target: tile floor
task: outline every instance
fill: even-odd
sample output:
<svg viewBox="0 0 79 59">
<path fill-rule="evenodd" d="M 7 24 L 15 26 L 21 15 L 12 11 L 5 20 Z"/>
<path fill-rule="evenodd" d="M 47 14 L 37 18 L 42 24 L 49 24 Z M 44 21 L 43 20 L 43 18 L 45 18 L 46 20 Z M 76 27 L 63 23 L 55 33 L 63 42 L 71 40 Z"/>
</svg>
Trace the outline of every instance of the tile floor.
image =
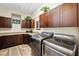
<svg viewBox="0 0 79 59">
<path fill-rule="evenodd" d="M 32 54 L 31 49 L 29 45 L 21 44 L 23 45 L 20 45 L 8 48 L 0 50 L 0 56 L 32 56 Z"/>
</svg>

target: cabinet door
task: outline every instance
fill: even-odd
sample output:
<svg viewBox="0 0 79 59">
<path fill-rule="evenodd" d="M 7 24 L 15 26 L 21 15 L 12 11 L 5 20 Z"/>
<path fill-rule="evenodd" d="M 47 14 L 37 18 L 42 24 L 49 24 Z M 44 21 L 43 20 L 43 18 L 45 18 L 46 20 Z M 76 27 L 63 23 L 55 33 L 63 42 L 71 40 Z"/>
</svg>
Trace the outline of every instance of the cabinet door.
<svg viewBox="0 0 79 59">
<path fill-rule="evenodd" d="M 16 43 L 17 45 L 22 44 L 23 44 L 23 35 L 21 33 L 20 35 L 16 35 Z"/>
<path fill-rule="evenodd" d="M 26 44 L 30 43 L 30 40 L 31 36 L 27 34 L 24 34 L 23 37 L 23 43 Z"/>
<path fill-rule="evenodd" d="M 12 36 L 3 36 L 2 44 L 2 48 L 6 48 L 10 47 L 15 46 L 17 42 L 16 41 L 16 37 L 11 35 Z"/>
<path fill-rule="evenodd" d="M 8 37 L 7 38 L 4 36 L 2 36 L 1 41 L 1 46 L 2 44 L 1 49 L 9 47 L 9 41 L 7 41 Z"/>
<path fill-rule="evenodd" d="M 11 18 L 5 17 L 0 16 L 0 28 L 11 28 L 12 26 L 11 22 Z"/>
<path fill-rule="evenodd" d="M 22 26 L 22 28 L 26 28 L 27 27 L 26 20 L 22 20 L 21 28 Z"/>
<path fill-rule="evenodd" d="M 48 27 L 49 29 L 50 25 L 50 15 L 48 11 L 46 14 L 45 12 L 45 21 L 44 25 L 45 23 L 45 28 Z"/>
<path fill-rule="evenodd" d="M 62 5 L 62 26 L 65 27 L 76 27 L 77 25 L 77 4 L 75 3 L 66 3 Z"/>
<path fill-rule="evenodd" d="M 5 18 L 4 23 L 5 23 L 4 26 L 6 28 L 11 28 L 12 26 L 11 22 L 11 18 Z"/>
<path fill-rule="evenodd" d="M 0 28 L 4 28 L 5 23 L 4 22 L 4 18 L 0 16 Z"/>
<path fill-rule="evenodd" d="M 5 36 L 9 39 L 5 39 L 9 42 L 10 46 L 20 45 L 18 44 L 23 44 L 23 36 L 21 35 L 12 35 L 8 36 Z"/>
<path fill-rule="evenodd" d="M 21 27 L 24 28 L 30 28 L 30 24 L 29 21 L 23 20 L 22 21 Z"/>
<path fill-rule="evenodd" d="M 1 46 L 2 44 L 1 49 L 10 47 L 15 46 L 21 44 L 23 44 L 23 36 L 21 35 L 10 35 L 6 36 L 2 36 L 0 40 L 1 42 Z"/>
<path fill-rule="evenodd" d="M 31 23 L 31 28 L 35 28 L 35 20 L 32 20 Z"/>
<path fill-rule="evenodd" d="M 61 23 L 61 15 L 60 11 L 60 7 L 60 6 L 53 9 L 50 11 L 49 11 L 51 19 L 50 17 L 51 20 L 50 21 L 50 27 L 60 27 Z"/>
<path fill-rule="evenodd" d="M 40 26 L 44 28 L 50 27 L 50 17 L 49 13 L 45 13 L 41 15 L 40 16 Z"/>
<path fill-rule="evenodd" d="M 27 27 L 27 28 L 31 28 L 31 21 L 26 20 L 28 21 L 26 21 Z"/>
<path fill-rule="evenodd" d="M 26 34 L 24 34 L 23 37 L 23 43 L 26 44 L 28 43 L 28 39 Z"/>
</svg>

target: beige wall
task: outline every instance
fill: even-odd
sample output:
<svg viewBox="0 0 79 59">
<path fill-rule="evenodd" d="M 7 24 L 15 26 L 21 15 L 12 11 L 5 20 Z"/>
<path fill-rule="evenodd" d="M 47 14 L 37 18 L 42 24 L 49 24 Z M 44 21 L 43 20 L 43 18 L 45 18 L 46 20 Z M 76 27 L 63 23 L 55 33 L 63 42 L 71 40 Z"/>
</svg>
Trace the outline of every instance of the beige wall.
<svg viewBox="0 0 79 59">
<path fill-rule="evenodd" d="M 28 15 L 30 14 L 25 14 L 19 11 L 14 11 L 5 7 L 0 5 L 0 16 L 11 17 L 12 12 L 13 13 L 21 15 L 22 20 L 23 19 Z"/>
</svg>

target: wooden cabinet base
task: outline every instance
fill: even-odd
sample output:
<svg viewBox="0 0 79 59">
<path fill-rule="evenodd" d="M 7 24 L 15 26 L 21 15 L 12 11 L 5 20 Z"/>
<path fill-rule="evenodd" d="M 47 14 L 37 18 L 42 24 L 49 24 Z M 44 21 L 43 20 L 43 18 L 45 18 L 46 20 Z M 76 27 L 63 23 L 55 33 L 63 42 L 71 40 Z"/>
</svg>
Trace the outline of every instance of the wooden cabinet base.
<svg viewBox="0 0 79 59">
<path fill-rule="evenodd" d="M 29 41 L 30 39 L 30 35 L 25 34 L 27 35 L 25 35 L 21 34 L 19 35 L 15 35 L 3 36 L 0 37 L 0 49 L 8 48 L 11 47 L 22 44 L 27 44 L 31 41 Z"/>
</svg>

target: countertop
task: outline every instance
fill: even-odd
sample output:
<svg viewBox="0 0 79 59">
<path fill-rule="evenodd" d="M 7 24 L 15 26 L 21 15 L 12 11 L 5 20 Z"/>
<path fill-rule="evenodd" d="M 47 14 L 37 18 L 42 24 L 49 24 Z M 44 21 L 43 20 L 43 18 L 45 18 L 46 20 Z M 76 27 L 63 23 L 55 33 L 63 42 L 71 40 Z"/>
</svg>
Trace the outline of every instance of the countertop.
<svg viewBox="0 0 79 59">
<path fill-rule="evenodd" d="M 1 31 L 0 36 L 4 36 L 13 35 L 24 34 L 26 34 L 33 35 L 37 33 L 33 32 L 35 33 L 31 33 L 21 32 L 2 32 Z"/>
</svg>

